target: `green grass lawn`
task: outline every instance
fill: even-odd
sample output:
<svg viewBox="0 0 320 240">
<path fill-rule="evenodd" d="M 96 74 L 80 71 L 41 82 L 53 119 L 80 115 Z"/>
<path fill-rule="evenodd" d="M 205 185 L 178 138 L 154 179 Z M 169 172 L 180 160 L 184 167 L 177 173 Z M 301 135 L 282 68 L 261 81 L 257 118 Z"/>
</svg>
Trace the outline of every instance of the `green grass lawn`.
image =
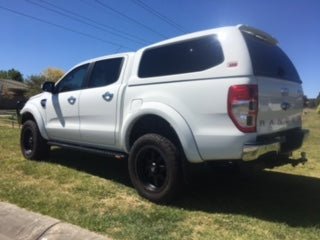
<svg viewBox="0 0 320 240">
<path fill-rule="evenodd" d="M 16 115 L 12 114 L 8 114 L 6 115 L 0 114 L 0 127 L 4 127 L 19 128 L 19 126 Z"/>
<path fill-rule="evenodd" d="M 265 171 L 255 177 L 243 178 L 230 170 L 217 175 L 212 171 L 204 171 L 183 196 L 170 206 L 161 206 L 153 204 L 139 197 L 130 183 L 127 171 L 126 161 L 114 160 L 88 154 L 55 148 L 48 160 L 37 162 L 25 160 L 20 153 L 19 144 L 19 129 L 0 127 L 0 201 L 9 202 L 30 210 L 51 216 L 112 237 L 116 239 L 262 239 L 320 239 L 320 233 L 320 122 L 320 114 L 316 114 L 314 110 L 309 110 L 304 116 L 304 125 L 311 130 L 311 135 L 302 150 L 307 152 L 309 160 L 307 164 L 294 168 L 290 166 L 283 166 L 270 171 Z"/>
</svg>

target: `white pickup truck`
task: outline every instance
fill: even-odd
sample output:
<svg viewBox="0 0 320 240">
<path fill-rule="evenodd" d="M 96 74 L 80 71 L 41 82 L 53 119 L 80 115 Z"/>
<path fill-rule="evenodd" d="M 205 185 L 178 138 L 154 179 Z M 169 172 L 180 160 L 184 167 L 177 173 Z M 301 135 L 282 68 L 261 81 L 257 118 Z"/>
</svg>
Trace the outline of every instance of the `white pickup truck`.
<svg viewBox="0 0 320 240">
<path fill-rule="evenodd" d="M 308 131 L 301 129 L 301 116 L 303 108 L 303 92 L 299 76 L 293 64 L 277 44 L 277 40 L 264 32 L 248 26 L 241 25 L 208 30 L 184 35 L 145 47 L 134 53 L 122 53 L 89 60 L 77 65 L 68 72 L 56 83 L 48 82 L 44 83 L 42 88 L 44 92 L 31 98 L 21 110 L 22 121 L 21 142 L 22 153 L 28 159 L 41 159 L 47 155 L 51 145 L 100 153 L 119 158 L 128 158 L 129 173 L 134 186 L 143 197 L 155 202 L 166 202 L 172 199 L 179 190 L 183 173 L 183 162 L 198 163 L 209 161 L 253 161 L 268 154 L 270 161 L 280 155 L 288 155 L 301 146 Z"/>
</svg>

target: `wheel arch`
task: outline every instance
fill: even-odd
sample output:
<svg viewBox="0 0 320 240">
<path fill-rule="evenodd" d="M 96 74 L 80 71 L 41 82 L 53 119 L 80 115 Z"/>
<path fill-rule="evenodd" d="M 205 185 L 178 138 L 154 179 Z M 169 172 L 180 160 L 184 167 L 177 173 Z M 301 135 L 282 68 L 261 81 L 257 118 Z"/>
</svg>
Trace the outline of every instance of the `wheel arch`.
<svg viewBox="0 0 320 240">
<path fill-rule="evenodd" d="M 43 118 L 37 109 L 34 105 L 28 104 L 30 105 L 27 105 L 22 109 L 20 113 L 21 115 L 21 124 L 29 120 L 31 120 L 35 121 L 39 129 L 40 133 L 43 138 L 48 139 L 48 137 L 47 133 L 45 129 L 45 126 Z"/>
<path fill-rule="evenodd" d="M 132 145 L 135 140 L 142 135 L 148 133 L 158 133 L 168 138 L 181 147 L 186 157 L 189 162 L 202 162 L 192 131 L 184 118 L 173 108 L 167 105 L 159 103 L 144 103 L 139 110 L 135 111 L 134 113 L 128 114 L 128 117 L 124 120 L 120 138 L 120 145 L 125 147 L 124 151 L 129 152 Z"/>
</svg>

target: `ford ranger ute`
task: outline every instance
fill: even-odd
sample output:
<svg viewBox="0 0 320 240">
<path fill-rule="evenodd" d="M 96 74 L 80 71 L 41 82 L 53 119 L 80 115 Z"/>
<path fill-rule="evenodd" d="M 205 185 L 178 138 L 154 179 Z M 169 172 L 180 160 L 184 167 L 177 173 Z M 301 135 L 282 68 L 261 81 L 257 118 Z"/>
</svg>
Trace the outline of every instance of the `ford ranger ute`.
<svg viewBox="0 0 320 240">
<path fill-rule="evenodd" d="M 49 153 L 50 146 L 57 146 L 103 154 L 117 158 L 128 158 L 128 168 L 132 183 L 140 195 L 154 202 L 168 202 L 178 193 L 183 176 L 184 162 L 193 163 L 228 161 L 253 162 L 267 155 L 270 162 L 286 163 L 279 160 L 284 156 L 289 157 L 291 152 L 301 147 L 308 131 L 302 129 L 301 117 L 303 109 L 303 92 L 299 75 L 291 61 L 278 45 L 277 40 L 263 31 L 244 25 L 238 25 L 197 32 L 169 39 L 143 48 L 137 51 L 100 57 L 83 62 L 77 65 L 68 72 L 57 82 L 45 82 L 42 87 L 43 93 L 30 98 L 21 111 L 22 126 L 21 135 L 21 147 L 24 157 L 28 159 L 42 159 Z"/>
</svg>

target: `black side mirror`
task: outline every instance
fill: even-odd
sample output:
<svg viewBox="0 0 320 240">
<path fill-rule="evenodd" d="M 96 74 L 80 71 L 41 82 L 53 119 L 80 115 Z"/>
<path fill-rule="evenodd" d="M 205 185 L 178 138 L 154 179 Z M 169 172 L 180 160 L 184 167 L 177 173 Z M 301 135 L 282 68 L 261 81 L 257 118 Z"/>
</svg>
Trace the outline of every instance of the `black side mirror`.
<svg viewBox="0 0 320 240">
<path fill-rule="evenodd" d="M 53 93 L 54 91 L 54 87 L 55 83 L 53 82 L 47 81 L 43 83 L 41 88 L 42 88 L 43 91 Z"/>
</svg>

